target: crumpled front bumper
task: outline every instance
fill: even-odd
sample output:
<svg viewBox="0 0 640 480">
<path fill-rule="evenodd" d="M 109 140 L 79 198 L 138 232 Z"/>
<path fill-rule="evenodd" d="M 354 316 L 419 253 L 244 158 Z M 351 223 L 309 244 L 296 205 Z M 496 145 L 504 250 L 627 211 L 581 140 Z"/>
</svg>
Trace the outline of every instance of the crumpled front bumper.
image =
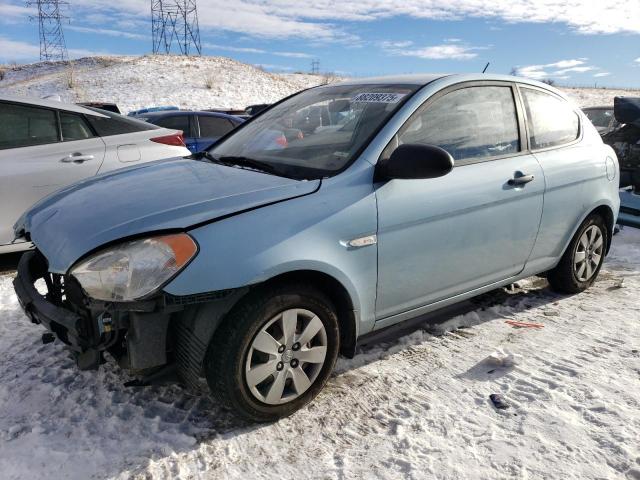
<svg viewBox="0 0 640 480">
<path fill-rule="evenodd" d="M 19 302 L 26 315 L 33 323 L 41 324 L 54 334 L 74 351 L 81 353 L 90 348 L 89 331 L 90 324 L 87 318 L 61 305 L 61 299 L 55 299 L 54 280 L 47 270 L 46 261 L 42 255 L 34 251 L 24 253 L 18 265 L 18 272 L 13 283 Z M 48 293 L 43 296 L 34 285 L 39 279 L 43 279 L 48 287 Z"/>
<path fill-rule="evenodd" d="M 77 365 L 82 370 L 95 370 L 103 361 L 103 352 L 109 351 L 122 367 L 131 371 L 140 371 L 165 365 L 168 361 L 168 328 L 172 313 L 182 311 L 189 298 L 175 298 L 169 305 L 166 297 L 162 295 L 144 301 L 123 303 L 96 301 L 86 296 L 74 278 L 50 273 L 46 259 L 39 250 L 24 253 L 18 265 L 17 275 L 13 282 L 19 302 L 28 318 L 34 323 L 41 324 L 74 352 Z M 46 285 L 46 293 L 41 293 L 35 285 L 41 279 Z"/>
</svg>

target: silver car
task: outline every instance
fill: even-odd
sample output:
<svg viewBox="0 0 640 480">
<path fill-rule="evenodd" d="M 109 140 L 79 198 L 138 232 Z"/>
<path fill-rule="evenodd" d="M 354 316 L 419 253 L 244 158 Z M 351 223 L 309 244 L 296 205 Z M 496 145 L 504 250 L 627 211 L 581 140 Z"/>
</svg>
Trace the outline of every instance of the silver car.
<svg viewBox="0 0 640 480">
<path fill-rule="evenodd" d="M 13 243 L 13 224 L 24 211 L 41 198 L 67 185 L 99 173 L 145 162 L 190 154 L 183 141 L 182 132 L 159 127 L 110 112 L 54 101 L 0 95 L 0 206 L 0 253 L 22 250 L 30 247 L 30 243 L 22 242 Z"/>
</svg>

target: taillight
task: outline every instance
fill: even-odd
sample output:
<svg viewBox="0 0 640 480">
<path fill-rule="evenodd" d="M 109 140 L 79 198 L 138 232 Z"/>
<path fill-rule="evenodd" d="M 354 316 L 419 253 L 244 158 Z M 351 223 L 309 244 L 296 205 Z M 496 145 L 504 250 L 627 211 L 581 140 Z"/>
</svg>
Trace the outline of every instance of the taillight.
<svg viewBox="0 0 640 480">
<path fill-rule="evenodd" d="M 184 141 L 183 132 L 179 132 L 174 134 L 158 137 L 151 138 L 150 140 L 157 143 L 174 146 L 180 146 L 184 147 L 185 145 Z"/>
</svg>

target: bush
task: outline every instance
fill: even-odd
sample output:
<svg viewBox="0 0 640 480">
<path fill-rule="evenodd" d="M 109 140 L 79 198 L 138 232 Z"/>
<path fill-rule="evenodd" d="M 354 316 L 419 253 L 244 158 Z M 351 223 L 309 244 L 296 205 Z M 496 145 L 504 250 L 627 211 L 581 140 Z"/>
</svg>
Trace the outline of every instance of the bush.
<svg viewBox="0 0 640 480">
<path fill-rule="evenodd" d="M 546 85 L 554 86 L 556 82 L 552 79 L 544 79 L 543 78 L 542 83 L 548 84 Z"/>
<path fill-rule="evenodd" d="M 75 77 L 74 71 L 75 70 L 71 69 L 68 71 L 67 80 L 67 87 L 70 89 L 74 89 L 77 85 Z"/>
<path fill-rule="evenodd" d="M 6 70 L 4 68 L 0 68 L 0 81 L 4 80 L 6 74 Z"/>
<path fill-rule="evenodd" d="M 213 75 L 212 75 L 205 77 L 205 87 L 210 90 L 213 89 L 213 88 L 215 84 L 215 80 Z"/>
</svg>

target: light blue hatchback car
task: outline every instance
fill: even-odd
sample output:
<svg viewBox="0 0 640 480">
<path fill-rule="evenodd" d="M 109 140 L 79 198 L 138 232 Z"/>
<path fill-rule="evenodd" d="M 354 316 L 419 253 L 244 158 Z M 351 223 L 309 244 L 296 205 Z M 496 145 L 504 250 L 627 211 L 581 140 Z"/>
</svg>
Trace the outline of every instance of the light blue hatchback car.
<svg viewBox="0 0 640 480">
<path fill-rule="evenodd" d="M 43 341 L 61 340 L 75 351 L 79 368 L 97 369 L 106 351 L 148 383 L 174 372 L 190 388 L 207 384 L 218 400 L 242 416 L 260 422 L 288 415 L 310 401 L 328 380 L 339 352 L 352 357 L 359 336 L 530 276 L 544 273 L 555 290 L 577 293 L 593 284 L 607 252 L 619 208 L 617 158 L 584 115 L 559 92 L 545 84 L 514 77 L 487 75 L 439 75 L 362 79 L 309 89 L 279 102 L 233 131 L 205 152 L 193 156 L 151 163 L 102 175 L 64 189 L 35 205 L 15 224 L 15 235 L 33 241 L 37 250 L 23 255 L 14 284 L 20 302 L 31 320 L 48 328 Z M 39 278 L 46 282 L 45 296 L 34 285 Z"/>
</svg>

